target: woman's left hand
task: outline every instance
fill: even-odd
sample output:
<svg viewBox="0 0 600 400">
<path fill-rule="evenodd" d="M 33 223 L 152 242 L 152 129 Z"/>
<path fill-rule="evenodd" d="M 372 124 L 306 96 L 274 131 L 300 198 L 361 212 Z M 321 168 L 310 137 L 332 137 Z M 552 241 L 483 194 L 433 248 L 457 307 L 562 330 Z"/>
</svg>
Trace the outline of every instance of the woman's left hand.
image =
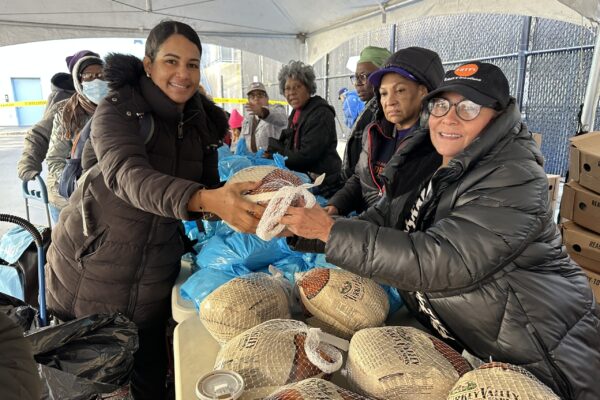
<svg viewBox="0 0 600 400">
<path fill-rule="evenodd" d="M 298 236 L 309 239 L 318 239 L 324 242 L 327 242 L 332 227 L 334 223 L 333 218 L 322 208 L 316 204 L 313 208 L 291 207 L 288 208 L 285 215 L 281 218 L 280 223 L 286 226 L 287 229 Z"/>
</svg>

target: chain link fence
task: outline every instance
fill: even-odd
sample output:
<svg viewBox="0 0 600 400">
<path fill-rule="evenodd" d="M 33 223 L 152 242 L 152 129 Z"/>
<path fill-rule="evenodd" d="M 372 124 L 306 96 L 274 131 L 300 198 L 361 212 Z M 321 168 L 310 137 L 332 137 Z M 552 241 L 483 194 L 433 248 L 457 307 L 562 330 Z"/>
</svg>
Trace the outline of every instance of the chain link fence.
<svg viewBox="0 0 600 400">
<path fill-rule="evenodd" d="M 597 30 L 559 21 L 519 16 L 490 14 L 465 14 L 452 16 L 431 17 L 399 23 L 391 23 L 352 38 L 329 53 L 313 65 L 317 78 L 317 94 L 325 98 L 336 109 L 338 138 L 345 141 L 351 131 L 344 125 L 343 107 L 338 97 L 338 90 L 344 87 L 352 89 L 350 80 L 351 72 L 346 66 L 350 57 L 357 56 L 363 48 L 370 45 L 388 48 L 392 51 L 409 46 L 422 46 L 438 52 L 447 71 L 467 61 L 476 60 L 490 62 L 500 67 L 509 80 L 511 92 L 516 98 L 519 87 L 522 87 L 522 115 L 530 130 L 543 134 L 542 151 L 546 159 L 545 172 L 564 175 L 568 167 L 568 139 L 578 131 L 578 116 L 584 98 Z M 282 64 L 264 57 L 242 51 L 242 83 L 243 91 L 256 78 L 264 83 L 272 99 L 284 100 L 278 88 L 277 74 Z M 596 127 L 600 122 L 600 114 L 596 119 Z"/>
</svg>

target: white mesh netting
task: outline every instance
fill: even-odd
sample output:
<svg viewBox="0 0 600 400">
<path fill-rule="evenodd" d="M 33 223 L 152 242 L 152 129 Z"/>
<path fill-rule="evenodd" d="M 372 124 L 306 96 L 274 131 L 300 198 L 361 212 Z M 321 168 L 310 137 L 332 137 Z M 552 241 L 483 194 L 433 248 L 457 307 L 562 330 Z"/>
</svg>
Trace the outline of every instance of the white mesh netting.
<svg viewBox="0 0 600 400">
<path fill-rule="evenodd" d="M 320 342 L 318 330 L 312 329 L 302 322 L 294 320 L 285 320 L 281 319 L 268 321 L 248 330 L 232 339 L 222 347 L 216 359 L 214 369 L 222 369 L 234 371 L 240 374 L 244 381 L 245 389 L 241 399 L 246 400 L 263 398 L 284 385 L 314 377 L 326 377 L 340 368 L 343 360 L 340 351 L 331 345 Z"/>
<path fill-rule="evenodd" d="M 554 394 L 551 389 L 546 386 L 525 369 L 514 365 L 503 363 L 493 362 L 482 365 L 477 369 L 467 373 L 458 380 L 448 395 L 447 400 L 477 399 L 496 400 L 514 399 L 525 400 L 557 400 L 560 398 Z"/>
<path fill-rule="evenodd" d="M 352 389 L 366 396 L 381 399 L 414 400 L 441 400 L 446 399 L 450 390 L 460 377 L 472 368 L 463 357 L 443 342 L 424 332 L 411 327 L 390 326 L 386 327 L 365 329 L 356 333 L 351 340 L 346 367 L 348 381 Z"/>
<path fill-rule="evenodd" d="M 388 314 L 389 308 L 389 303 L 387 295 L 384 289 L 374 281 L 341 269 L 316 268 L 300 275 L 297 281 L 300 300 L 308 316 L 306 321 L 309 325 L 319 327 L 326 332 L 348 339 L 356 332 L 365 328 L 382 326 Z"/>
<path fill-rule="evenodd" d="M 342 388 L 326 380 L 315 378 L 310 378 L 297 383 L 287 385 L 269 395 L 265 400 L 326 400 L 370 400 L 365 397 Z"/>
<path fill-rule="evenodd" d="M 271 166 L 256 166 L 246 168 L 239 171 L 228 180 L 227 184 L 242 182 L 260 182 L 258 187 L 245 194 L 247 199 L 267 206 L 256 230 L 257 236 L 266 241 L 270 240 L 282 231 L 285 227 L 278 222 L 289 206 L 312 208 L 316 202 L 314 195 L 307 190 L 322 183 L 324 176 L 318 178 L 314 184 L 303 184 L 302 180 L 291 171 Z"/>
<path fill-rule="evenodd" d="M 285 286 L 290 284 L 282 277 L 276 277 L 263 273 L 252 273 L 241 277 L 235 278 L 219 287 L 204 299 L 201 304 L 199 314 L 201 320 L 208 331 L 221 345 L 241 333 L 263 322 L 273 319 L 283 319 L 290 318 L 290 308 L 288 299 L 289 291 Z"/>
</svg>

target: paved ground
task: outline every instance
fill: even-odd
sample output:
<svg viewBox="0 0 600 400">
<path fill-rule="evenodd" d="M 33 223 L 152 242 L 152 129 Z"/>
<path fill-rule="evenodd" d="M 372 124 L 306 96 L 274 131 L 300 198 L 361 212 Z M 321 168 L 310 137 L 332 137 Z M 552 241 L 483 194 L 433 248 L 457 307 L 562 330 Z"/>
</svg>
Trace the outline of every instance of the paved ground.
<svg viewBox="0 0 600 400">
<path fill-rule="evenodd" d="M 24 200 L 22 194 L 22 182 L 17 178 L 16 166 L 22 152 L 23 144 L 23 135 L 18 133 L 16 134 L 4 131 L 0 127 L 0 213 L 5 213 L 25 217 L 25 213 Z M 33 208 L 31 214 L 31 218 L 34 223 L 39 224 L 45 224 L 46 220 L 42 210 L 38 208 Z M 0 222 L 0 236 L 13 225 L 5 222 Z M 37 203 L 36 205 L 41 206 L 41 203 Z"/>
</svg>

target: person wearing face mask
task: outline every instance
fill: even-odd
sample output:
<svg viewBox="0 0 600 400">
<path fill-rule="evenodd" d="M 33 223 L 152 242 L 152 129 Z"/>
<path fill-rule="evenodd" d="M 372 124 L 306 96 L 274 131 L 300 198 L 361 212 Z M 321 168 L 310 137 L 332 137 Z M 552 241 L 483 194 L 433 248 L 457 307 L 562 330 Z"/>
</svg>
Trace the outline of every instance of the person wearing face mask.
<svg viewBox="0 0 600 400">
<path fill-rule="evenodd" d="M 336 193 L 329 201 L 326 209 L 330 215 L 346 215 L 354 211 L 359 213 L 378 202 L 383 195 L 384 187 L 381 175 L 387 163 L 396 151 L 407 144 L 420 124 L 423 97 L 441 82 L 444 72 L 440 57 L 436 52 L 420 47 L 409 47 L 398 51 L 385 61 L 385 66 L 369 74 L 368 81 L 375 93 L 374 99 L 380 104 L 374 116 L 376 120 L 367 126 L 362 134 L 362 150 L 353 174 L 346 182 L 343 188 Z"/>
<path fill-rule="evenodd" d="M 46 265 L 48 309 L 63 321 L 94 313 L 122 313 L 138 326 L 139 348 L 136 353 L 130 387 L 134 399 L 164 399 L 166 394 L 167 351 L 165 338 L 167 321 L 171 315 L 170 305 L 171 291 L 179 271 L 184 248 L 182 220 L 195 220 L 216 215 L 242 232 L 255 231 L 264 208 L 244 199 L 241 194 L 255 187 L 256 183 L 243 183 L 221 186 L 218 171 L 218 150 L 229 127 L 224 112 L 199 91 L 202 45 L 194 28 L 178 21 L 163 21 L 151 30 L 146 42 L 143 61 L 131 55 L 108 54 L 103 73 L 109 85 L 110 92 L 99 104 L 92 120 L 90 141 L 91 153 L 84 150 L 81 162 L 84 171 L 53 232 Z M 145 115 L 150 113 L 154 126 L 152 137 L 144 138 L 139 133 Z"/>
<path fill-rule="evenodd" d="M 65 61 L 70 73 L 58 72 L 51 78 L 51 92 L 47 100 L 47 104 L 42 119 L 35 124 L 26 134 L 24 138 L 22 154 L 17 166 L 17 172 L 20 179 L 24 181 L 29 181 L 34 179 L 42 170 L 42 163 L 46 157 L 53 125 L 54 118 L 57 112 L 57 104 L 61 101 L 71 97 L 75 92 L 72 74 L 73 68 L 79 59 L 85 56 L 93 56 L 100 57 L 97 53 L 87 50 L 81 50 L 65 58 Z"/>
<path fill-rule="evenodd" d="M 56 224 L 61 210 L 67 205 L 68 199 L 63 198 L 58 191 L 59 180 L 68 158 L 73 148 L 73 144 L 81 130 L 94 113 L 99 102 L 108 92 L 108 85 L 104 80 L 102 59 L 91 54 L 78 59 L 73 67 L 72 74 L 75 92 L 71 97 L 59 103 L 57 112 L 54 118 L 52 131 L 47 156 L 48 173 L 47 182 L 51 216 Z"/>
</svg>

